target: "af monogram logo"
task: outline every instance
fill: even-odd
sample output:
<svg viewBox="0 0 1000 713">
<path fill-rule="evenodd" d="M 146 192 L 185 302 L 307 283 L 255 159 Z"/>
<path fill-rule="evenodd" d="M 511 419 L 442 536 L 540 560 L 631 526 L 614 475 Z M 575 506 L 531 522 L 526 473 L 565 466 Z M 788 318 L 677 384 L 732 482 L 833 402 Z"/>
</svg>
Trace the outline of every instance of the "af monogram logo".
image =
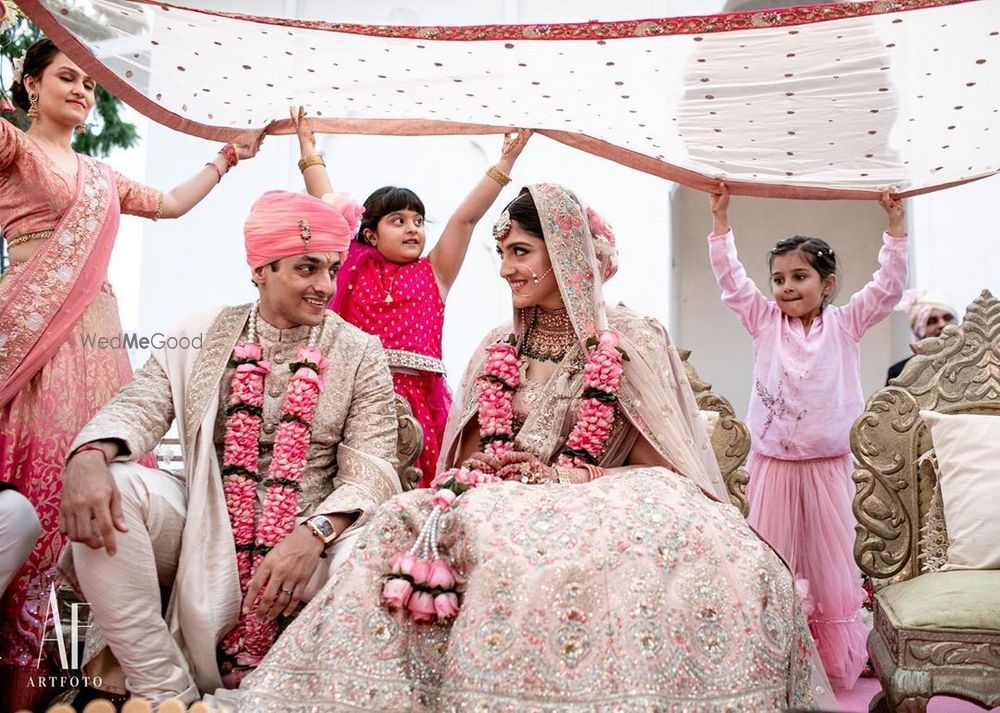
<svg viewBox="0 0 1000 713">
<path fill-rule="evenodd" d="M 66 672 L 77 672 L 80 666 L 79 655 L 85 641 L 85 630 L 89 628 L 89 605 L 85 603 L 69 603 L 69 621 L 64 620 L 60 610 L 55 582 L 50 588 L 44 621 L 48 624 L 51 615 L 51 629 L 46 625 L 46 632 L 40 643 L 36 667 L 40 669 L 45 655 L 45 644 L 51 642 L 55 643 L 59 658 L 59 666 Z M 102 683 L 101 677 L 91 677 L 72 673 L 68 675 L 36 676 L 30 680 L 29 687 L 42 687 L 75 688 L 83 686 L 100 687 Z"/>
</svg>

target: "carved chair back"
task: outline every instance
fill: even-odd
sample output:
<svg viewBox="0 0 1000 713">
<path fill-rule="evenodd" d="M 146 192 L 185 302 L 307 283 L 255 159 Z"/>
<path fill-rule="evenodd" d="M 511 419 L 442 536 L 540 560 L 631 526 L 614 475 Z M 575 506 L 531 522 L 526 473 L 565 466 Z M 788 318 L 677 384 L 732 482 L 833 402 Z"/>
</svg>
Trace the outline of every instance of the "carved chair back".
<svg viewBox="0 0 1000 713">
<path fill-rule="evenodd" d="M 921 560 L 929 554 L 922 549 L 921 532 L 929 523 L 937 471 L 924 456 L 932 447 L 930 432 L 918 414 L 921 408 L 946 413 L 983 413 L 1000 415 L 1000 302 L 986 290 L 969 306 L 961 325 L 948 325 L 939 337 L 925 339 L 912 346 L 916 354 L 897 379 L 871 396 L 861 417 L 855 423 L 851 432 L 851 447 L 858 465 L 853 477 L 858 489 L 852 508 L 858 523 L 854 554 L 860 569 L 871 577 L 876 588 L 915 577 L 921 572 Z"/>
<path fill-rule="evenodd" d="M 749 477 L 743 466 L 750 449 L 751 439 L 748 427 L 736 417 L 733 407 L 728 400 L 712 391 L 712 385 L 701 378 L 689 360 L 691 350 L 679 350 L 680 355 L 699 408 L 704 411 L 714 411 L 720 415 L 711 438 L 712 445 L 732 503 L 738 507 L 745 517 L 748 513 L 749 509 L 746 497 L 746 487 Z"/>
</svg>

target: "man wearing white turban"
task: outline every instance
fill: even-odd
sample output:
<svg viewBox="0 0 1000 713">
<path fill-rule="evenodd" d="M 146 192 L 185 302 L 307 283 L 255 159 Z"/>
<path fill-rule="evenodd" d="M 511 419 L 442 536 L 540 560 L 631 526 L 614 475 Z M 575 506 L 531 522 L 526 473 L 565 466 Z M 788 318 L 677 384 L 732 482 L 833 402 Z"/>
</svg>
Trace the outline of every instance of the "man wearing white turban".
<svg viewBox="0 0 1000 713">
<path fill-rule="evenodd" d="M 174 697 L 188 704 L 223 686 L 233 687 L 258 663 L 302 602 L 308 601 L 347 554 L 357 534 L 379 504 L 400 490 L 395 470 L 396 422 L 391 378 L 380 342 L 326 310 L 340 262 L 357 227 L 362 208 L 343 196 L 314 197 L 274 190 L 256 200 L 244 227 L 247 255 L 260 300 L 185 319 L 138 373 L 85 427 L 72 444 L 65 473 L 60 528 L 74 542 L 63 564 L 89 603 L 102 640 L 88 639 L 87 653 L 101 652 L 105 642 L 114 656 L 87 657 L 95 667 L 117 659 L 124 681 L 103 670 L 84 669 L 113 693 L 131 693 L 156 703 Z M 142 467 L 133 461 L 154 447 L 177 418 L 185 471 L 174 474 Z M 170 590 L 169 603 L 161 610 L 161 587 Z"/>
<path fill-rule="evenodd" d="M 940 294 L 917 289 L 911 289 L 905 291 L 896 309 L 908 313 L 913 343 L 928 337 L 938 337 L 946 325 L 957 322 L 958 313 Z M 889 367 L 887 374 L 886 385 L 901 374 L 906 364 L 912 357 L 913 353 Z"/>
</svg>

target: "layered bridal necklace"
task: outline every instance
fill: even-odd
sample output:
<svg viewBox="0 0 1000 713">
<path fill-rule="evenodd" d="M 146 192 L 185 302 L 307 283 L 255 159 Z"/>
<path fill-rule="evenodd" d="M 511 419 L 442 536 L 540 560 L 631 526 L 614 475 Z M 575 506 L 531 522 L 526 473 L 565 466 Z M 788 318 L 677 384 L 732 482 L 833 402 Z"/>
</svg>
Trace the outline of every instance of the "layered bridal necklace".
<svg viewBox="0 0 1000 713">
<path fill-rule="evenodd" d="M 521 353 L 522 357 L 539 361 L 561 362 L 576 342 L 576 336 L 569 315 L 565 308 L 552 310 L 535 305 L 531 319 L 522 342 Z"/>
</svg>

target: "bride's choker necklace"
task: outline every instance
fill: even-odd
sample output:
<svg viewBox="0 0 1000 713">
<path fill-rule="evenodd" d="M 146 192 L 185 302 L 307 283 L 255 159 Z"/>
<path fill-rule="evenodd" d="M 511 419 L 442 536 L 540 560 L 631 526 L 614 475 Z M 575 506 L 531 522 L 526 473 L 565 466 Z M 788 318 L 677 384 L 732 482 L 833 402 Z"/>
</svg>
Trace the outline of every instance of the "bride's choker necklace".
<svg viewBox="0 0 1000 713">
<path fill-rule="evenodd" d="M 568 312 L 564 308 L 553 310 L 535 306 L 521 346 L 522 357 L 539 361 L 561 362 L 577 340 Z"/>
</svg>

